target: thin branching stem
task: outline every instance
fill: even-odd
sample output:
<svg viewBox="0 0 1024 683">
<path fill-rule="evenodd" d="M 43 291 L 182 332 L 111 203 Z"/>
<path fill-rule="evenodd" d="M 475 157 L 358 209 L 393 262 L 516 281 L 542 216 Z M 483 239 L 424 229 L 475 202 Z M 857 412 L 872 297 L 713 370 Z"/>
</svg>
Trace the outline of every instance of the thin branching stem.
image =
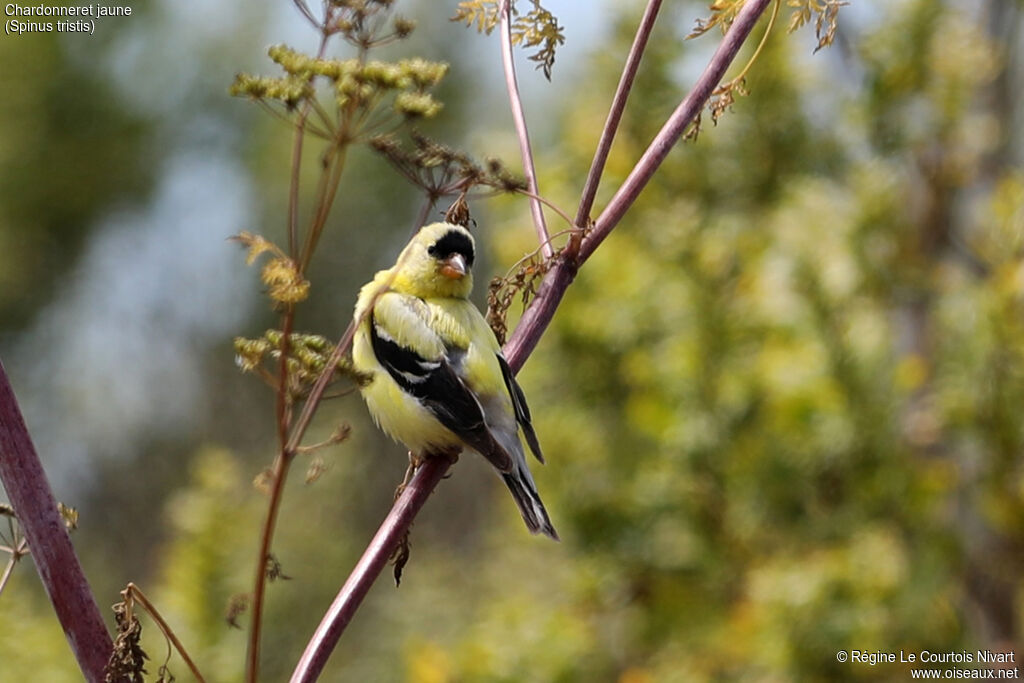
<svg viewBox="0 0 1024 683">
<path fill-rule="evenodd" d="M 767 42 L 775 23 L 781 4 L 781 0 L 774 0 L 774 6 L 764 33 L 755 50 L 740 72 L 740 73 L 730 80 L 730 83 L 737 83 L 745 79 L 746 75 L 750 69 L 757 60 Z"/>
<path fill-rule="evenodd" d="M 293 261 L 297 259 L 298 238 L 300 173 L 305 129 L 308 107 L 300 114 L 298 121 L 295 125 L 295 136 L 293 144 L 289 193 L 288 233 L 289 243 L 289 255 Z"/>
<path fill-rule="evenodd" d="M 267 113 L 273 118 L 285 124 L 290 128 L 295 129 L 297 122 L 277 109 L 268 102 L 259 98 L 256 102 L 261 109 Z M 315 126 L 310 125 L 307 121 L 305 132 L 312 134 L 321 139 L 329 139 L 330 135 L 325 131 Z"/>
<path fill-rule="evenodd" d="M 312 255 L 313 245 L 313 231 L 320 222 L 320 216 L 323 210 L 324 202 L 330 187 L 333 170 L 339 154 L 337 134 L 331 140 L 329 146 L 325 151 L 320 162 L 322 166 L 315 192 L 316 201 L 314 214 L 298 259 L 298 268 L 304 272 Z"/>
<path fill-rule="evenodd" d="M 294 323 L 294 305 L 288 304 L 284 315 L 280 356 L 276 406 L 276 421 L 280 447 L 283 449 L 287 440 L 288 430 L 290 422 L 290 405 L 291 399 L 289 383 L 288 362 L 289 347 Z"/>
<path fill-rule="evenodd" d="M 531 212 L 538 239 L 541 244 L 545 258 L 550 258 L 554 253 L 550 241 L 541 203 L 535 197 L 540 195 L 526 121 L 516 76 L 511 35 L 511 0 L 505 0 L 500 11 L 500 38 L 503 67 L 509 102 L 519 143 L 523 166 L 529 190 L 533 196 L 530 203 Z"/>
<path fill-rule="evenodd" d="M 293 0 L 293 2 L 303 16 L 309 21 L 319 30 L 321 27 L 321 23 L 313 14 L 304 0 Z"/>
<path fill-rule="evenodd" d="M 274 461 L 267 513 L 261 532 L 259 556 L 260 560 L 255 581 L 252 599 L 252 620 L 246 662 L 246 681 L 254 683 L 258 680 L 263 609 L 266 587 L 266 565 L 272 543 L 289 466 L 294 457 L 294 451 L 289 451 L 285 445 L 287 437 L 287 411 L 285 407 L 285 397 L 288 391 L 287 382 L 287 341 L 290 334 L 293 317 L 291 313 L 285 316 L 285 334 L 282 340 L 281 369 L 278 388 L 278 420 L 279 436 L 282 446 Z"/>
<path fill-rule="evenodd" d="M 508 268 L 505 274 L 504 278 L 507 279 L 520 268 L 523 264 L 537 256 L 540 251 L 540 247 L 532 252 L 526 254 Z M 570 235 L 575 231 L 575 227 L 554 233 L 551 237 L 552 241 L 565 235 Z"/>
<path fill-rule="evenodd" d="M 649 0 L 641 20 L 629 52 L 601 134 L 589 172 L 585 182 L 575 221 L 576 226 L 583 228 L 588 227 L 590 215 L 609 153 L 620 123 L 641 60 L 663 0 Z"/>
<path fill-rule="evenodd" d="M 315 98 L 309 98 L 307 101 L 328 132 L 333 130 L 333 121 L 331 116 Z"/>
<path fill-rule="evenodd" d="M 412 230 L 412 234 L 415 234 L 427 221 L 431 212 L 436 205 L 438 198 L 432 194 L 428 194 L 423 203 L 416 217 Z"/>
<path fill-rule="evenodd" d="M 21 539 L 17 546 L 9 549 L 10 557 L 0 578 L 0 594 L 2 594 L 6 585 L 8 582 L 15 566 L 21 558 L 28 553 L 27 548 L 27 540 Z"/>
<path fill-rule="evenodd" d="M 520 189 L 514 191 L 529 198 L 533 201 L 539 202 L 546 206 L 553 211 L 570 226 L 574 225 L 573 220 L 568 213 L 549 200 L 528 190 Z M 548 245 L 548 251 L 553 251 L 552 240 L 552 236 L 549 234 L 542 244 Z"/>
<path fill-rule="evenodd" d="M 314 219 L 307 236 L 300 263 L 300 268 L 304 271 L 311 259 L 327 221 L 337 193 L 346 159 L 347 144 L 342 141 L 341 137 L 346 134 L 342 131 L 331 150 L 328 166 L 323 175 L 324 182 L 317 200 L 317 209 Z"/>
<path fill-rule="evenodd" d="M 288 236 L 289 240 L 289 255 L 293 260 L 297 260 L 299 211 L 299 190 L 301 173 L 302 153 L 308 116 L 312 105 L 313 97 L 306 100 L 295 124 L 295 135 L 293 143 L 289 192 Z M 327 43 L 330 35 L 325 27 L 330 18 L 329 11 L 324 25 L 321 29 L 322 34 L 317 56 L 321 59 L 326 52 Z M 304 8 L 304 3 L 300 3 L 300 10 Z"/>
<path fill-rule="evenodd" d="M 332 167 L 339 162 L 343 167 L 345 155 L 343 147 L 346 133 L 340 123 L 331 140 L 320 179 L 317 196 L 315 213 L 300 256 L 295 253 L 298 243 L 297 230 L 298 212 L 298 177 L 301 170 L 301 166 L 292 166 L 294 199 L 295 203 L 290 205 L 291 211 L 290 219 L 296 221 L 290 225 L 290 231 L 296 231 L 295 244 L 291 253 L 293 260 L 297 260 L 299 271 L 304 272 L 309 262 L 330 208 L 333 196 L 329 188 L 337 186 L 336 180 L 332 185 Z M 323 37 L 317 58 L 322 58 L 326 51 L 326 46 L 330 35 L 325 27 Z M 293 156 L 293 161 L 301 162 L 302 130 L 297 132 L 296 146 L 299 150 L 297 158 Z M 306 103 L 300 124 L 305 125 L 308 114 L 314 103 L 311 97 Z M 324 121 L 330 120 L 326 113 L 319 109 L 320 114 Z M 324 23 L 329 22 L 331 17 L 329 13 Z"/>
<path fill-rule="evenodd" d="M 158 627 L 181 657 L 195 678 L 200 683 L 205 683 L 205 679 L 177 636 L 167 623 L 159 612 L 138 586 L 130 582 L 121 594 L 126 602 L 130 599 L 141 604 L 148 614 L 156 623 Z"/>
<path fill-rule="evenodd" d="M 288 305 L 283 315 L 282 326 L 284 333 L 282 341 L 276 404 L 276 416 L 281 449 L 275 458 L 267 512 L 262 530 L 251 607 L 252 616 L 246 655 L 246 682 L 256 683 L 259 676 L 260 650 L 262 630 L 262 619 L 266 588 L 266 565 L 272 543 L 288 469 L 294 457 L 294 449 L 287 449 L 286 445 L 291 416 L 287 361 L 290 335 L 294 324 L 294 306 Z M 311 109 L 311 103 L 308 99 L 298 118 L 293 146 L 289 196 L 288 227 L 290 257 L 296 261 L 298 247 L 299 193 L 303 147 L 306 123 Z M 328 28 L 333 16 L 332 8 L 327 6 L 321 30 L 321 39 L 316 58 L 324 57 L 331 33 Z M 297 7 L 309 18 L 313 17 L 302 0 L 296 0 Z"/>
</svg>

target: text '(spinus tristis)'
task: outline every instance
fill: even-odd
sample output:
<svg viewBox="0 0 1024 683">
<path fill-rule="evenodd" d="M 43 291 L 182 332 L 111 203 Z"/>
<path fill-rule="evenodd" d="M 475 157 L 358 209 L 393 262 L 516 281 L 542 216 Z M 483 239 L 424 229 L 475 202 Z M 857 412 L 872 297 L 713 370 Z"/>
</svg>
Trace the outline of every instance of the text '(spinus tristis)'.
<svg viewBox="0 0 1024 683">
<path fill-rule="evenodd" d="M 558 539 L 528 468 L 519 430 L 540 463 L 543 458 L 523 392 L 515 379 L 493 333 L 478 309 L 468 299 L 472 286 L 471 268 L 475 253 L 474 239 L 466 228 L 450 223 L 435 223 L 421 228 L 402 252 L 393 268 L 377 273 L 373 280 L 361 289 L 355 311 L 358 326 L 353 345 L 354 368 L 373 377 L 361 391 L 376 424 L 418 456 L 467 448 L 485 457 L 496 468 L 510 490 L 530 531 Z"/>
</svg>

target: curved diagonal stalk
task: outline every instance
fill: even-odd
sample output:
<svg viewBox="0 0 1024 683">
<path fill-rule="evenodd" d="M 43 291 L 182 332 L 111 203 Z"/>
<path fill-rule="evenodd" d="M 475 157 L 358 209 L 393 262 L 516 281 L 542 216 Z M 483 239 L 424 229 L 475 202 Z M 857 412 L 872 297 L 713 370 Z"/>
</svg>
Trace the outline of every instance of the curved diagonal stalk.
<svg viewBox="0 0 1024 683">
<path fill-rule="evenodd" d="M 125 601 L 134 600 L 141 604 L 143 608 L 156 623 L 159 629 L 167 639 L 169 643 L 182 659 L 198 683 L 206 683 L 205 679 L 180 640 L 177 635 L 154 605 L 136 584 L 130 582 L 121 594 Z"/>
</svg>

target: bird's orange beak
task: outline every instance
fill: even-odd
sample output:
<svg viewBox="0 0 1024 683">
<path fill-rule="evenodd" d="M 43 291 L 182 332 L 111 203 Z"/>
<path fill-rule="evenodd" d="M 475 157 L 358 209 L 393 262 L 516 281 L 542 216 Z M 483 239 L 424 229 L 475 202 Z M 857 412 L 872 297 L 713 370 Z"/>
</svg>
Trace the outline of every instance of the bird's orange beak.
<svg viewBox="0 0 1024 683">
<path fill-rule="evenodd" d="M 465 276 L 468 272 L 465 258 L 462 254 L 456 253 L 451 255 L 444 260 L 440 271 L 442 275 L 450 279 L 455 280 L 459 279 Z"/>
</svg>

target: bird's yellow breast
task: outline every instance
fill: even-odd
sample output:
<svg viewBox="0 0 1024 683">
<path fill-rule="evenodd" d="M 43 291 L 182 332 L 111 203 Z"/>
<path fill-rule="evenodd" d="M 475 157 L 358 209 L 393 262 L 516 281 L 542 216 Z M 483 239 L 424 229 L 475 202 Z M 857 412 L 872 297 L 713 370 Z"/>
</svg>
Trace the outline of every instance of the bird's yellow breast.
<svg viewBox="0 0 1024 683">
<path fill-rule="evenodd" d="M 420 451 L 436 448 L 441 449 L 461 444 L 460 440 L 446 428 L 413 396 L 403 390 L 377 360 L 370 343 L 369 319 L 364 319 L 353 341 L 353 362 L 356 368 L 372 376 L 370 383 L 360 389 L 371 415 L 378 426 L 392 438 L 403 443 L 411 450 Z"/>
<path fill-rule="evenodd" d="M 423 320 L 445 348 L 461 353 L 460 377 L 483 404 L 511 415 L 511 403 L 496 354 L 500 350 L 495 337 L 478 309 L 468 300 L 459 298 L 432 298 L 422 300 L 428 320 Z M 373 376 L 372 381 L 362 389 L 362 394 L 375 421 L 382 430 L 414 451 L 462 445 L 461 440 L 441 423 L 419 400 L 402 389 L 375 357 L 370 339 L 371 316 L 367 315 L 360 323 L 353 345 L 353 361 L 356 368 Z M 422 342 L 406 345 L 429 350 L 432 345 Z M 421 350 L 426 359 L 434 360 L 439 357 Z M 393 336 L 399 337 L 398 333 L 392 330 Z"/>
</svg>

